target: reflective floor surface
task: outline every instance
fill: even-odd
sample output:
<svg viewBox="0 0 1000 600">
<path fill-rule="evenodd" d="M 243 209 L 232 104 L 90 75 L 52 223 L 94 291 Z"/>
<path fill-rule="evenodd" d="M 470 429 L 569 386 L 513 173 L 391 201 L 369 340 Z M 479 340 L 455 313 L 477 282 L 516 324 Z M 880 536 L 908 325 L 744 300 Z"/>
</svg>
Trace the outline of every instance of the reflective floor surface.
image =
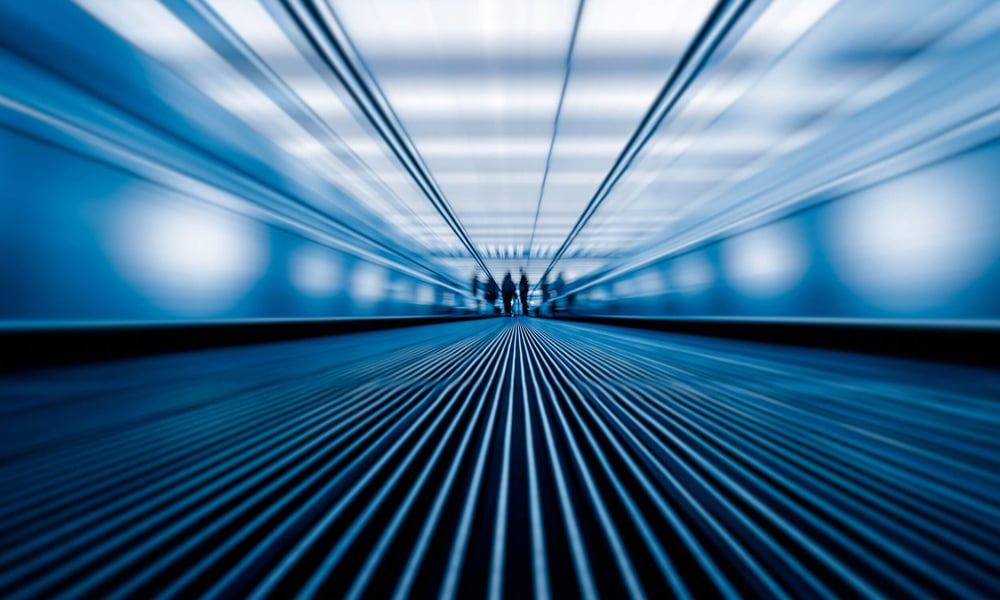
<svg viewBox="0 0 1000 600">
<path fill-rule="evenodd" d="M 214 350 L 2 376 L 0 593 L 3 597 L 261 595 L 495 597 L 691 597 L 751 595 L 770 597 L 995 597 L 1000 587 L 1000 410 L 1000 373 L 969 368 L 520 317 L 489 319 L 224 350 Z"/>
</svg>

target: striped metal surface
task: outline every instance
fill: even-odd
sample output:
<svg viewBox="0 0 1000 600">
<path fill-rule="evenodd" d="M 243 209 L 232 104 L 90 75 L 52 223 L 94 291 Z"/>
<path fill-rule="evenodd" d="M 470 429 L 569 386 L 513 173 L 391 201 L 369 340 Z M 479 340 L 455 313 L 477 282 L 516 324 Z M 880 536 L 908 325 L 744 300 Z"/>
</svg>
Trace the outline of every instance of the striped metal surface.
<svg viewBox="0 0 1000 600">
<path fill-rule="evenodd" d="M 518 318 L 458 323 L 237 349 L 208 351 L 3 377 L 1 414 L 0 597 L 310 596 L 570 597 L 757 596 L 775 597 L 900 596 L 996 597 L 1000 590 L 1000 375 L 994 372 L 576 324 Z"/>
</svg>

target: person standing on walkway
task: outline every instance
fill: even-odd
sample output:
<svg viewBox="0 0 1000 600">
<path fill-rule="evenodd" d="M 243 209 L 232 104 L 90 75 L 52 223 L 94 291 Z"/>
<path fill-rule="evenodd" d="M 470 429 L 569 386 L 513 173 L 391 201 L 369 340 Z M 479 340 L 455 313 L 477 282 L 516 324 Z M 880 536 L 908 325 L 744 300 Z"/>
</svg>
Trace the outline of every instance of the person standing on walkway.
<svg viewBox="0 0 1000 600">
<path fill-rule="evenodd" d="M 504 311 L 505 316 L 512 316 L 512 302 L 515 291 L 515 286 L 510 271 L 507 271 L 501 285 L 501 291 L 503 299 Z"/>
<path fill-rule="evenodd" d="M 529 283 L 523 268 L 520 270 L 519 291 L 522 313 L 527 316 L 529 313 L 528 297 Z"/>
<path fill-rule="evenodd" d="M 547 277 L 544 273 L 539 284 L 542 296 L 542 305 L 536 309 L 536 314 L 540 316 L 541 311 L 548 302 L 551 296 L 549 283 Z"/>
<path fill-rule="evenodd" d="M 553 314 L 557 312 L 565 284 L 562 273 L 559 273 L 552 285 L 553 298 L 552 309 Z"/>
<path fill-rule="evenodd" d="M 477 273 L 473 273 L 472 277 L 471 286 L 471 294 L 473 299 L 474 307 L 477 311 L 480 309 L 480 302 L 478 296 L 479 286 L 479 282 Z"/>
<path fill-rule="evenodd" d="M 496 302 L 499 296 L 499 290 L 495 281 L 492 277 L 488 277 L 485 284 L 484 291 L 484 298 L 490 310 L 495 314 L 499 314 L 499 310 L 496 306 Z"/>
</svg>

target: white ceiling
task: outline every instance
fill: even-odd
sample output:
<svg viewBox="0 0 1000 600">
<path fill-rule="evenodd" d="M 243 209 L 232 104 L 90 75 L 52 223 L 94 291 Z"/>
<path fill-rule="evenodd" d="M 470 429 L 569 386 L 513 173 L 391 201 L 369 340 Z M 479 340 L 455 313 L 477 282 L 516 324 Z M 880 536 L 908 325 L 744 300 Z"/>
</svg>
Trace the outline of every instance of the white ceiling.
<svg viewBox="0 0 1000 600">
<path fill-rule="evenodd" d="M 812 183 L 804 156 L 839 156 L 848 149 L 836 134 L 874 110 L 903 102 L 916 85 L 942 72 L 957 51 L 1000 30 L 1000 10 L 992 2 L 911 0 L 780 0 L 755 4 L 699 73 L 574 240 L 566 239 L 714 8 L 711 0 L 576 0 L 312 0 L 311 9 L 318 20 L 337 21 L 395 117 L 493 276 L 525 266 L 534 282 L 563 245 L 565 252 L 552 271 L 573 279 L 627 263 L 630 258 L 692 245 L 780 204 L 787 209 Z M 154 0 L 75 0 L 86 10 L 269 138 L 279 148 L 344 191 L 359 219 L 378 222 L 388 238 L 402 239 L 461 280 L 478 270 L 477 263 L 340 81 L 318 57 L 283 3 L 267 0 L 202 0 L 181 14 Z M 787 185 L 780 194 L 767 192 L 771 182 Z"/>
</svg>

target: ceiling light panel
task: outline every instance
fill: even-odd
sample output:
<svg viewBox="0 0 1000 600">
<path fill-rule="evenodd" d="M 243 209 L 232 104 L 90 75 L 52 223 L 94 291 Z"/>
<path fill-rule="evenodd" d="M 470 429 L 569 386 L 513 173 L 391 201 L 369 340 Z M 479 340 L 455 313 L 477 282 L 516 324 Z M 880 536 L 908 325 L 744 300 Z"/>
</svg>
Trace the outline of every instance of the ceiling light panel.
<svg viewBox="0 0 1000 600">
<path fill-rule="evenodd" d="M 475 244 L 481 246 L 486 238 L 515 245 L 529 237 L 565 70 L 522 70 L 509 67 L 527 57 L 544 61 L 567 53 L 577 2 L 493 1 L 450 1 L 427 3 L 387 0 L 361 3 L 335 0 L 331 6 L 438 184 Z M 494 216 L 494 222 L 506 214 L 524 215 L 522 220 L 499 232 L 488 222 L 480 227 L 466 217 L 485 212 Z M 523 123 L 540 123 L 544 126 L 528 130 Z M 413 65 L 413 69 L 398 69 L 400 63 Z M 568 180 L 581 175 L 567 174 Z"/>
</svg>

